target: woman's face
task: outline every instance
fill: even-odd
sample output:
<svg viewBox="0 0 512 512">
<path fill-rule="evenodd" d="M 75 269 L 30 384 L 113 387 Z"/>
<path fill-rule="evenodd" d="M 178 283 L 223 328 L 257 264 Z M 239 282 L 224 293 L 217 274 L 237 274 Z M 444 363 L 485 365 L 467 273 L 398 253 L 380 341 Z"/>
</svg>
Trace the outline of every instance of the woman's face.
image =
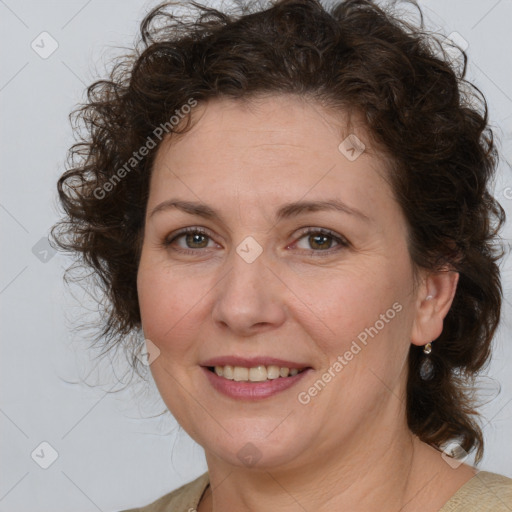
<svg viewBox="0 0 512 512">
<path fill-rule="evenodd" d="M 150 368 L 165 403 L 182 427 L 212 456 L 236 466 L 257 464 L 261 467 L 292 467 L 336 458 L 356 442 L 404 425 L 407 358 L 417 314 L 417 297 L 413 290 L 413 271 L 406 243 L 406 222 L 387 182 L 381 177 L 386 162 L 373 153 L 363 130 L 353 129 L 366 150 L 342 143 L 349 134 L 323 109 L 290 96 L 279 96 L 248 104 L 222 99 L 195 108 L 200 117 L 191 131 L 160 146 L 151 179 L 144 238 L 138 277 L 138 289 L 144 334 L 160 351 Z M 252 359 L 234 370 L 234 380 L 215 375 L 206 368 L 214 357 L 230 363 L 229 356 Z M 310 369 L 293 377 L 276 377 L 268 359 L 274 358 Z M 335 202 L 340 208 L 285 207 L 292 203 Z M 245 367 L 266 363 L 266 370 L 253 370 L 252 376 L 265 382 L 241 382 L 249 377 Z M 210 214 L 172 206 L 169 201 L 193 203 Z M 198 228 L 205 232 L 176 235 L 184 228 Z M 292 383 L 286 389 L 276 390 L 283 382 Z M 317 233 L 321 228 L 333 234 Z"/>
</svg>

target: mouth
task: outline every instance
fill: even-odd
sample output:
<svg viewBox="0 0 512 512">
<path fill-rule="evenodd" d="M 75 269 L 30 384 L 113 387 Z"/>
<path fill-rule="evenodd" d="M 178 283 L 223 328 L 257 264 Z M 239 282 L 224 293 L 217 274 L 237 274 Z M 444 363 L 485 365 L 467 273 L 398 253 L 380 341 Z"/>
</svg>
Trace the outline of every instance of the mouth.
<svg viewBox="0 0 512 512">
<path fill-rule="evenodd" d="M 233 399 L 247 401 L 258 401 L 278 395 L 296 386 L 312 372 L 313 368 L 309 366 L 302 366 L 293 368 L 274 365 L 261 365 L 246 367 L 226 365 L 201 366 L 207 381 L 212 388 L 222 395 Z"/>
<path fill-rule="evenodd" d="M 306 366 L 300 368 L 275 365 L 259 365 L 250 367 L 226 365 L 205 366 L 205 368 L 209 371 L 224 379 L 240 382 L 262 382 L 280 379 L 287 379 L 295 376 L 311 368 L 312 367 Z"/>
</svg>

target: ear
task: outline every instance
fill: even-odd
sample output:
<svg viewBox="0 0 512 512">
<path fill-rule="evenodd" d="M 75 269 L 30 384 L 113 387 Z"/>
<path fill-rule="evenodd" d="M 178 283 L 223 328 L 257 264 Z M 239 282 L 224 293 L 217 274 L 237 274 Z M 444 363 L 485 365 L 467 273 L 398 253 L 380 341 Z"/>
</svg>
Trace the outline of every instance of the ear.
<svg viewBox="0 0 512 512">
<path fill-rule="evenodd" d="M 418 290 L 417 296 L 416 311 L 411 334 L 411 342 L 415 345 L 422 346 L 436 339 L 442 332 L 444 319 L 448 312 L 452 304 L 455 295 L 459 277 L 459 273 L 448 269 L 427 274 Z"/>
</svg>

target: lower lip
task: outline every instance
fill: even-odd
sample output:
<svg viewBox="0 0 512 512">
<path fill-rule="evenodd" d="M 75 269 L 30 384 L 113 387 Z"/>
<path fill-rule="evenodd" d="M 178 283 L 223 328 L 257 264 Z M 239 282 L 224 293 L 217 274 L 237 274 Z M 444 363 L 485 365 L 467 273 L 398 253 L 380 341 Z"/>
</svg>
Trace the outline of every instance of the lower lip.
<svg viewBox="0 0 512 512">
<path fill-rule="evenodd" d="M 258 382 L 234 381 L 219 376 L 205 367 L 201 367 L 214 388 L 221 393 L 232 398 L 251 400 L 257 400 L 269 397 L 277 394 L 295 385 L 309 373 L 313 369 L 309 368 L 293 376 Z"/>
</svg>

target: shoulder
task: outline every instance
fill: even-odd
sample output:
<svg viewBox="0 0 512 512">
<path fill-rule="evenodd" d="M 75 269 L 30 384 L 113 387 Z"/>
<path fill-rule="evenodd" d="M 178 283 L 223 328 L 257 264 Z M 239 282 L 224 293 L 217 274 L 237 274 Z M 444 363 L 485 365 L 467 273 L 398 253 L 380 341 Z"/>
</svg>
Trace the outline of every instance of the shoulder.
<svg viewBox="0 0 512 512">
<path fill-rule="evenodd" d="M 508 512 L 512 510 L 512 479 L 502 475 L 490 472 L 480 471 L 460 488 L 442 508 L 439 512 Z"/>
<path fill-rule="evenodd" d="M 196 509 L 200 499 L 209 482 L 209 474 L 206 472 L 194 480 L 165 495 L 148 505 L 138 508 L 122 511 L 123 512 L 189 512 Z"/>
</svg>

